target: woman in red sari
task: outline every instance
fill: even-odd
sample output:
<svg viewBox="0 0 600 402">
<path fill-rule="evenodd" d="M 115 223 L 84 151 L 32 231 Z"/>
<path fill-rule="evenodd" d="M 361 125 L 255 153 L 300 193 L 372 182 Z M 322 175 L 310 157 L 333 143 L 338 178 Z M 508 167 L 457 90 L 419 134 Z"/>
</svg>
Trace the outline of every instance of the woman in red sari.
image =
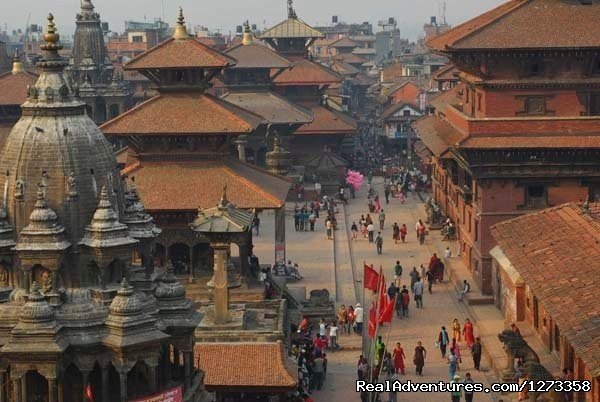
<svg viewBox="0 0 600 402">
<path fill-rule="evenodd" d="M 401 375 L 405 375 L 405 365 L 404 363 L 405 355 L 400 343 L 398 342 L 393 352 L 393 356 L 394 366 L 396 373 L 400 373 Z"/>
<path fill-rule="evenodd" d="M 469 350 L 474 343 L 474 337 L 473 326 L 469 318 L 467 318 L 463 326 L 463 334 L 466 345 Z"/>
</svg>

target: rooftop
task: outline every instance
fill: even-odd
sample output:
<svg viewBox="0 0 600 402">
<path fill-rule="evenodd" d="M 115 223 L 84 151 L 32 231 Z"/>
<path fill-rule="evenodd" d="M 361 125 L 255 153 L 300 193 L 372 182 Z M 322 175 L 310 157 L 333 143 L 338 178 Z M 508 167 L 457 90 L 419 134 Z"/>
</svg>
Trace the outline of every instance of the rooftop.
<svg viewBox="0 0 600 402">
<path fill-rule="evenodd" d="M 142 196 L 147 211 L 193 211 L 200 209 L 212 208 L 218 204 L 222 195 L 223 185 L 227 184 L 229 200 L 237 207 L 243 209 L 277 209 L 283 205 L 291 185 L 288 179 L 270 173 L 257 167 L 232 158 L 187 162 L 154 162 L 150 163 L 138 162 L 125 168 L 122 173 L 135 178 L 135 183 L 138 191 Z M 182 191 L 186 189 L 198 189 L 198 191 Z"/>
<path fill-rule="evenodd" d="M 254 42 L 249 44 L 239 44 L 225 51 L 227 55 L 236 59 L 238 64 L 233 68 L 261 68 L 280 69 L 289 68 L 292 66 L 292 62 L 278 54 L 266 46 L 259 43 Z"/>
<path fill-rule="evenodd" d="M 533 49 L 600 48 L 600 37 L 597 33 L 597 26 L 600 19 L 600 0 L 591 0 L 586 4 L 579 0 L 511 0 L 499 6 L 429 40 L 427 44 L 433 50 L 444 52 L 467 50 L 500 49 Z"/>
<path fill-rule="evenodd" d="M 301 126 L 295 133 L 295 135 L 328 134 L 351 134 L 357 131 L 357 123 L 353 118 L 343 113 L 335 111 L 324 106 L 311 104 L 303 104 L 303 106 L 310 109 L 313 113 L 314 119 L 311 123 Z"/>
<path fill-rule="evenodd" d="M 24 70 L 14 74 L 10 71 L 0 75 L 0 105 L 21 105 L 26 101 L 27 95 L 27 90 L 28 86 L 33 86 L 36 82 L 38 78 L 38 75 Z"/>
<path fill-rule="evenodd" d="M 273 82 L 278 86 L 291 85 L 328 85 L 343 81 L 342 76 L 330 69 L 315 62 L 306 59 L 302 59 L 295 62 L 290 70 L 285 70 L 273 78 Z"/>
<path fill-rule="evenodd" d="M 579 204 L 569 203 L 497 224 L 491 228 L 492 234 L 507 257 L 560 329 L 562 336 L 566 337 L 579 357 L 583 360 L 593 377 L 600 377 L 600 299 L 596 296 L 600 285 L 600 218 L 596 213 L 600 207 L 599 203 L 591 203 L 588 214 Z"/>
<path fill-rule="evenodd" d="M 154 135 L 173 135 L 196 134 L 206 135 L 217 134 L 246 134 L 255 130 L 264 121 L 261 117 L 239 107 L 207 94 L 167 92 L 156 96 L 142 103 L 102 125 L 101 129 L 107 136 Z"/>
<path fill-rule="evenodd" d="M 271 92 L 230 92 L 225 94 L 222 98 L 228 102 L 262 117 L 266 121 L 273 124 L 301 124 L 310 123 L 313 119 L 311 111 L 300 106 L 293 104 L 287 100 Z"/>
<path fill-rule="evenodd" d="M 324 38 L 325 35 L 319 31 L 313 28 L 296 16 L 290 16 L 289 18 L 262 33 L 260 36 L 261 39 L 308 38 L 306 39 L 312 38 L 313 39 Z"/>
<path fill-rule="evenodd" d="M 208 391 L 225 388 L 230 389 L 239 389 L 272 388 L 279 391 L 294 390 L 297 384 L 297 369 L 288 361 L 281 341 L 271 343 L 206 343 L 196 344 L 194 348 L 195 360 L 199 362 L 199 368 L 205 372 L 204 383 Z M 240 357 L 243 357 L 243 363 L 240 362 Z"/>
</svg>

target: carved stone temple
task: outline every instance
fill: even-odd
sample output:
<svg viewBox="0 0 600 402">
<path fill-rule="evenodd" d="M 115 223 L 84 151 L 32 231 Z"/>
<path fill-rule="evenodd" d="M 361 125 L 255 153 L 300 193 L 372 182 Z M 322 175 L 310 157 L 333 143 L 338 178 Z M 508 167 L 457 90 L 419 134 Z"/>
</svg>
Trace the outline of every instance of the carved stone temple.
<svg viewBox="0 0 600 402">
<path fill-rule="evenodd" d="M 27 99 L 22 106 L 22 116 L 8 136 L 0 160 L 0 186 L 3 190 L 0 216 L 0 401 L 17 402 L 42 401 L 86 401 L 90 399 L 100 402 L 127 401 L 167 392 L 181 393 L 184 401 L 198 401 L 204 395 L 201 371 L 194 370 L 193 357 L 194 331 L 200 320 L 180 283 L 169 273 L 155 272 L 152 257 L 155 238 L 160 232 L 142 206 L 134 186 L 128 190 L 120 178 L 116 159 L 108 142 L 86 112 L 86 106 L 63 73 L 68 63 L 58 53 L 61 48 L 52 15 L 49 14 L 42 59 L 38 63 L 40 74 L 36 83 L 28 88 Z"/>
</svg>

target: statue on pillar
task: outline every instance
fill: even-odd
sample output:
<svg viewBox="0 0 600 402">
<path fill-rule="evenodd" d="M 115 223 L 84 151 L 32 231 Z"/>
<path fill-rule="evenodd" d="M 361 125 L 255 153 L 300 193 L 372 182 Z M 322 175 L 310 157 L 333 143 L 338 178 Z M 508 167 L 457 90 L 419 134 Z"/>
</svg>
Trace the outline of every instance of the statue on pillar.
<svg viewBox="0 0 600 402">
<path fill-rule="evenodd" d="M 67 195 L 69 199 L 72 199 L 77 198 L 78 194 L 77 189 L 77 181 L 75 175 L 73 171 L 71 171 L 68 178 L 67 179 Z"/>
<path fill-rule="evenodd" d="M 52 293 L 54 289 L 54 274 L 53 272 L 48 270 L 44 270 L 41 275 L 42 288 L 41 286 L 42 295 L 43 294 L 45 294 Z"/>
</svg>

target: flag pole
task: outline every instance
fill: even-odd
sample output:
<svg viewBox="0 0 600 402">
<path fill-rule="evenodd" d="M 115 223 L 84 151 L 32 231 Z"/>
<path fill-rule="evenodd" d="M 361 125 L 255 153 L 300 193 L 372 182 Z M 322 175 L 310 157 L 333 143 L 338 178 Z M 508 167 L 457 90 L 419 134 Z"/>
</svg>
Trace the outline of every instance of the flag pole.
<svg viewBox="0 0 600 402">
<path fill-rule="evenodd" d="M 370 366 L 370 370 L 369 381 L 373 383 L 373 376 L 374 368 L 372 364 L 375 356 L 375 350 L 374 346 L 377 340 L 379 331 L 380 311 L 380 305 L 379 301 L 380 297 L 380 292 L 385 291 L 385 284 L 383 280 L 383 270 L 380 264 L 378 289 L 376 301 L 375 327 L 374 337 L 372 341 L 373 349 L 370 354 L 370 359 L 371 363 Z M 371 394 L 371 400 L 376 402 L 378 393 L 376 392 Z"/>
<path fill-rule="evenodd" d="M 394 307 L 392 311 L 392 316 L 389 327 L 388 332 L 386 339 L 384 354 L 388 351 L 388 347 L 391 334 L 391 332 L 393 324 L 393 312 L 394 314 L 397 299 L 398 293 L 396 293 L 395 297 L 394 297 L 393 302 Z"/>
</svg>

